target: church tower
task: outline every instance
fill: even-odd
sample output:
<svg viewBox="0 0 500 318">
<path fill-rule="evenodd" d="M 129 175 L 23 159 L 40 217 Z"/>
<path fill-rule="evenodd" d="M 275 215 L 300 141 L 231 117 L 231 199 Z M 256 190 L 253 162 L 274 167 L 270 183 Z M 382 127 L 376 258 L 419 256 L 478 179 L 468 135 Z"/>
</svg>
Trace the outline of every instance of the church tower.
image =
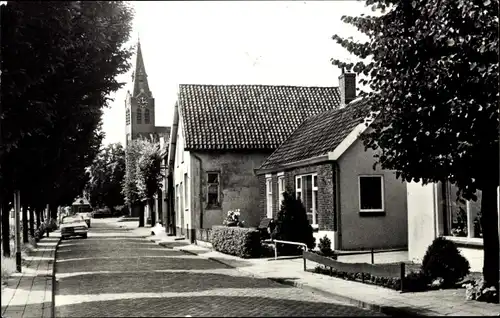
<svg viewBox="0 0 500 318">
<path fill-rule="evenodd" d="M 141 49 L 140 41 L 138 39 L 135 69 L 132 75 L 132 92 L 128 91 L 125 102 L 126 114 L 126 146 L 130 143 L 131 140 L 139 138 L 139 136 L 143 136 L 147 138 L 151 135 L 155 133 L 155 108 L 153 95 L 149 88 L 146 72 Z"/>
</svg>

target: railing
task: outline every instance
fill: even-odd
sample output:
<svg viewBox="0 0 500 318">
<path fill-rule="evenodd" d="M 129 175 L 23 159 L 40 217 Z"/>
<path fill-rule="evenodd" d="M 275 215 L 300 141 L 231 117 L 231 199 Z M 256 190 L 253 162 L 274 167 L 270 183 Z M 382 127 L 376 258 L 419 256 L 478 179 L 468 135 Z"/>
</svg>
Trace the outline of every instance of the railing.
<svg viewBox="0 0 500 318">
<path fill-rule="evenodd" d="M 307 252 L 307 245 L 303 243 L 297 242 L 287 241 L 277 240 L 271 239 L 271 243 L 274 243 L 275 259 L 276 261 L 278 257 L 277 246 L 277 244 L 275 243 L 288 244 L 302 246 L 305 252 L 306 250 Z"/>
</svg>

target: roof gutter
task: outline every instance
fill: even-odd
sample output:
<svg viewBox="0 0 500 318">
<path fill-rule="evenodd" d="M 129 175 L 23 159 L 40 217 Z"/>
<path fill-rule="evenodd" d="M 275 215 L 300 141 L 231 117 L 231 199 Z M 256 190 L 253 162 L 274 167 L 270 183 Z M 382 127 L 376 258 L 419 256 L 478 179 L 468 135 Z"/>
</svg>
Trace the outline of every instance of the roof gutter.
<svg viewBox="0 0 500 318">
<path fill-rule="evenodd" d="M 270 168 L 265 169 L 261 169 L 259 168 L 254 170 L 255 175 L 262 175 L 268 173 L 270 173 L 303 166 L 308 165 L 310 165 L 322 163 L 330 161 L 329 155 L 327 154 L 328 155 L 323 155 L 289 163 Z"/>
</svg>

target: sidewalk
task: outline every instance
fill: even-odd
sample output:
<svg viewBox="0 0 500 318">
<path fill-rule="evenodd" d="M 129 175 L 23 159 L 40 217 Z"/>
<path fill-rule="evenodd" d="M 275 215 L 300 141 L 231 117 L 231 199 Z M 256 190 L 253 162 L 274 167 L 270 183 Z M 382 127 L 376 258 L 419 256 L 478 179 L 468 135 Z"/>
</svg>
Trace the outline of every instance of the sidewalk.
<svg viewBox="0 0 500 318">
<path fill-rule="evenodd" d="M 348 302 L 359 307 L 381 312 L 388 315 L 433 316 L 454 316 L 458 315 L 473 316 L 500 316 L 500 305 L 465 300 L 465 289 L 453 289 L 408 293 L 403 293 L 385 288 L 336 278 L 310 272 L 317 265 L 313 262 L 307 261 L 307 272 L 303 270 L 303 259 L 243 259 L 214 251 L 209 248 L 190 244 L 185 240 L 179 241 L 172 237 L 165 237 L 149 236 L 148 239 L 165 247 L 179 250 L 217 261 L 258 278 L 267 278 L 281 283 L 306 289 Z"/>
<path fill-rule="evenodd" d="M 50 237 L 43 237 L 37 244 L 37 248 L 32 251 L 29 256 L 25 257 L 26 265 L 22 267 L 22 273 L 15 273 L 5 281 L 2 281 L 2 287 L 1 296 L 2 304 L 1 308 L 2 312 L 2 317 L 14 318 L 15 317 L 46 317 L 48 318 L 53 316 L 53 282 L 55 254 L 56 248 L 60 240 L 60 234 L 58 231 L 50 233 Z"/>
</svg>

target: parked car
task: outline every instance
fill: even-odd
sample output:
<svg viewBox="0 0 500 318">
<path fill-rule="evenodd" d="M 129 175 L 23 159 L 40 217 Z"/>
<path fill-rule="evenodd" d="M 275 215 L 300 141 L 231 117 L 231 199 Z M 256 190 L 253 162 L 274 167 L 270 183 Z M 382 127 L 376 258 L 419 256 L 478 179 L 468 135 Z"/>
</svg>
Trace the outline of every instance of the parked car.
<svg viewBox="0 0 500 318">
<path fill-rule="evenodd" d="M 62 222 L 60 226 L 62 239 L 68 238 L 72 236 L 80 236 L 87 239 L 88 232 L 88 228 L 87 224 L 82 216 L 71 216 L 63 218 Z"/>
<path fill-rule="evenodd" d="M 91 225 L 91 217 L 92 217 L 91 213 L 87 212 L 83 212 L 81 213 L 77 213 L 77 215 L 81 216 L 87 224 L 87 225 L 90 229 Z"/>
</svg>

